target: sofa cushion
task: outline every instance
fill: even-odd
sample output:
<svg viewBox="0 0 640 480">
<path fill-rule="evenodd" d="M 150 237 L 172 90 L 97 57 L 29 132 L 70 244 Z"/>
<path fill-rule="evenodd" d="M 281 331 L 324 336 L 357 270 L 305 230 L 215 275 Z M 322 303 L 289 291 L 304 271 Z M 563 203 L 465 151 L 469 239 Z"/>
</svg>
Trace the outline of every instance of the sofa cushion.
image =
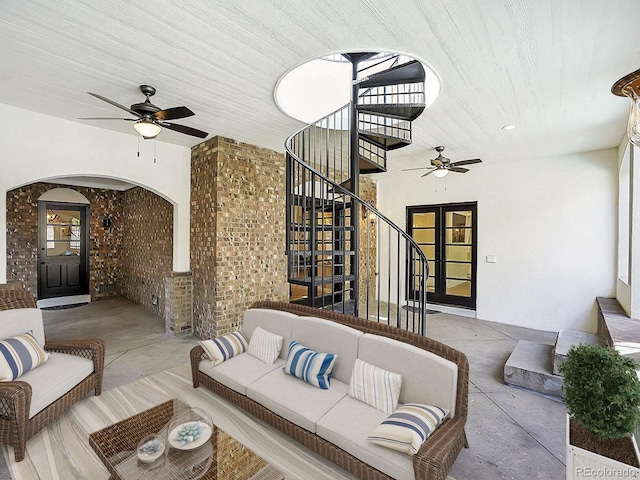
<svg viewBox="0 0 640 480">
<path fill-rule="evenodd" d="M 331 380 L 337 379 L 344 383 L 349 384 L 353 368 L 358 352 L 358 339 L 364 334 L 360 331 L 328 320 L 312 317 L 298 317 L 293 321 L 291 338 L 313 350 L 320 352 L 330 352 L 336 354 L 338 358 L 332 372 Z"/>
<path fill-rule="evenodd" d="M 246 337 L 250 339 L 256 327 L 260 326 L 262 328 L 273 334 L 278 335 L 283 337 L 283 346 L 288 346 L 292 337 L 291 332 L 293 320 L 298 318 L 298 316 L 290 313 L 276 310 L 264 309 L 249 309 L 244 312 L 242 330 Z M 287 349 L 283 348 L 280 353 L 279 358 L 286 359 Z"/>
<path fill-rule="evenodd" d="M 39 367 L 24 374 L 19 380 L 29 383 L 32 388 L 32 400 L 29 415 L 29 419 L 74 387 L 94 371 L 94 365 L 92 360 L 74 355 L 52 352 L 47 362 Z"/>
<path fill-rule="evenodd" d="M 426 440 L 441 423 L 449 412 L 445 409 L 428 405 L 414 404 L 407 404 L 401 406 L 378 426 L 368 437 L 370 441 L 378 445 L 411 455 L 415 455 Z"/>
<path fill-rule="evenodd" d="M 224 385 L 241 394 L 247 395 L 247 386 L 268 373 L 276 369 L 280 370 L 285 361 L 279 358 L 272 365 L 268 365 L 252 356 L 247 353 L 243 353 L 232 358 L 221 364 L 214 366 L 208 360 L 202 360 L 199 365 L 199 371 L 205 374 Z"/>
<path fill-rule="evenodd" d="M 387 418 L 387 414 L 351 397 L 347 396 L 341 400 L 332 408 L 317 422 L 316 433 L 321 437 L 366 463 L 395 479 L 402 480 L 415 480 L 413 465 L 413 458 L 403 453 L 373 444 L 367 440 L 367 436 L 383 421 Z"/>
<path fill-rule="evenodd" d="M 448 410 L 450 419 L 454 416 L 456 400 L 457 370 L 457 365 L 435 354 L 402 342 L 385 337 L 371 334 L 365 334 L 360 338 L 358 354 L 358 358 L 384 369 L 400 374 L 403 380 L 399 401 L 400 404 L 413 403 L 437 405 Z"/>
<path fill-rule="evenodd" d="M 315 434 L 316 428 L 316 422 L 333 406 L 341 399 L 346 396 L 348 387 L 346 383 L 333 379 L 329 390 L 322 390 L 289 375 L 278 369 L 262 377 L 247 387 L 247 396 L 277 414 L 297 425 Z"/>
<path fill-rule="evenodd" d="M 249 347 L 247 351 L 249 354 L 269 365 L 273 364 L 279 356 L 283 345 L 283 337 L 269 332 L 261 327 L 257 327 L 254 331 L 249 342 Z"/>
<path fill-rule="evenodd" d="M 393 413 L 397 406 L 402 383 L 402 376 L 382 369 L 356 358 L 349 386 L 348 395 L 388 414 Z"/>
<path fill-rule="evenodd" d="M 45 363 L 49 356 L 36 341 L 34 337 L 29 333 L 23 333 L 0 341 L 0 381 L 11 381 L 16 379 L 25 373 Z"/>
<path fill-rule="evenodd" d="M 0 338 L 7 338 L 30 331 L 40 346 L 44 348 L 45 340 L 42 315 L 41 309 L 36 308 L 26 308 L 22 309 L 15 309 L 0 311 Z"/>
<path fill-rule="evenodd" d="M 218 365 L 231 358 L 246 351 L 248 346 L 248 343 L 244 335 L 241 331 L 237 331 L 213 339 L 200 341 L 200 344 L 203 348 L 211 360 L 213 365 Z"/>
</svg>

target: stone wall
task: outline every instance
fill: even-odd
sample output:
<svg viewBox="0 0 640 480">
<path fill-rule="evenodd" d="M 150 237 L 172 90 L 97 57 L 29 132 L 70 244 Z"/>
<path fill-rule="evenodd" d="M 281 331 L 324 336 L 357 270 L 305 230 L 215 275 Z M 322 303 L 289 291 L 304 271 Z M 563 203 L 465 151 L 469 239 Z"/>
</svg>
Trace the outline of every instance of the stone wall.
<svg viewBox="0 0 640 480">
<path fill-rule="evenodd" d="M 191 231 L 191 265 L 193 276 L 194 332 L 197 336 L 206 338 L 236 330 L 240 324 L 243 312 L 254 302 L 260 300 L 288 300 L 288 287 L 286 273 L 285 238 L 285 156 L 276 152 L 221 137 L 216 137 L 192 148 Z"/>
<path fill-rule="evenodd" d="M 12 190 L 7 192 L 7 281 L 20 281 L 33 295 L 37 296 L 38 242 L 37 221 L 38 215 L 37 200 L 45 192 L 54 188 L 68 188 L 78 191 L 90 201 L 89 285 L 92 301 L 117 296 L 116 288 L 120 281 L 122 269 L 121 252 L 123 233 L 121 218 L 122 206 L 122 192 L 102 189 L 78 187 L 39 182 Z M 109 215 L 113 221 L 112 227 L 108 229 L 103 228 L 103 219 Z"/>
<path fill-rule="evenodd" d="M 172 271 L 173 257 L 173 205 L 154 193 L 139 187 L 134 187 L 122 193 L 122 224 L 124 241 L 122 245 L 122 280 L 119 292 L 126 298 L 140 304 L 157 315 L 165 317 L 165 273 Z"/>
</svg>

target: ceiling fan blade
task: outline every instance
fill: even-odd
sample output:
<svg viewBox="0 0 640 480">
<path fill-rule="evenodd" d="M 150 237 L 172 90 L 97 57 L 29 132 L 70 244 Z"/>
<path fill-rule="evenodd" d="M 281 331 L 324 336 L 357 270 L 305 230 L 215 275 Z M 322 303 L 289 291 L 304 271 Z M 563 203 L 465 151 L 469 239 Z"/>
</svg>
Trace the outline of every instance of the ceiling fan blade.
<svg viewBox="0 0 640 480">
<path fill-rule="evenodd" d="M 433 167 L 418 167 L 416 168 L 403 169 L 400 171 L 411 171 L 418 170 L 429 169 Z"/>
<path fill-rule="evenodd" d="M 125 118 L 111 117 L 78 117 L 78 119 L 83 120 L 116 120 L 133 121 L 137 121 L 138 119 Z"/>
<path fill-rule="evenodd" d="M 437 159 L 432 159 L 431 162 L 432 165 L 440 167 L 444 166 L 444 164 L 441 160 L 436 158 Z"/>
<path fill-rule="evenodd" d="M 465 173 L 469 171 L 470 170 L 466 168 L 456 167 L 450 167 L 449 170 L 453 172 L 460 173 Z"/>
<path fill-rule="evenodd" d="M 194 128 L 182 125 L 165 122 L 156 122 L 157 124 L 170 130 L 200 138 L 206 138 L 208 135 L 208 133 Z"/>
<path fill-rule="evenodd" d="M 128 112 L 134 115 L 140 119 L 141 115 L 134 111 L 107 98 L 95 93 L 87 92 L 89 94 L 99 99 L 112 105 Z"/>
<path fill-rule="evenodd" d="M 431 170 L 422 175 L 421 177 L 425 177 L 429 175 L 438 169 L 434 169 L 432 170 Z"/>
<path fill-rule="evenodd" d="M 475 159 L 471 159 L 459 161 L 450 164 L 452 166 L 471 165 L 472 164 L 482 163 L 482 160 L 477 158 Z"/>
<path fill-rule="evenodd" d="M 179 119 L 189 117 L 195 115 L 190 109 L 184 106 L 180 106 L 158 111 L 153 114 L 154 119 L 158 121 L 162 121 Z"/>
</svg>

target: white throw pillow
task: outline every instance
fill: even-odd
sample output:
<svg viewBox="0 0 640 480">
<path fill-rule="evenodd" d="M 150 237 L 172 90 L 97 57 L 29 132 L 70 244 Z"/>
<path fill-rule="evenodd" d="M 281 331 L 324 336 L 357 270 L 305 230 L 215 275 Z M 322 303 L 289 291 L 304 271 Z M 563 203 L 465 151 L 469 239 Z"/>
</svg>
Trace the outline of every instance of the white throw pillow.
<svg viewBox="0 0 640 480">
<path fill-rule="evenodd" d="M 381 369 L 359 359 L 356 359 L 352 373 L 348 393 L 348 395 L 390 415 L 397 407 L 402 381 L 401 375 Z"/>
<path fill-rule="evenodd" d="M 272 365 L 276 360 L 280 354 L 283 343 L 283 337 L 269 332 L 260 327 L 256 327 L 249 342 L 248 353 L 268 365 Z"/>
<path fill-rule="evenodd" d="M 414 404 L 406 404 L 401 406 L 375 429 L 368 438 L 372 443 L 411 455 L 415 455 L 426 440 L 442 422 L 449 412 L 445 409 L 428 405 Z"/>
<path fill-rule="evenodd" d="M 206 352 L 208 357 L 212 360 L 212 365 L 215 366 L 234 356 L 246 351 L 248 344 L 246 339 L 240 330 L 232 333 L 209 340 L 201 341 L 200 344 Z"/>
</svg>

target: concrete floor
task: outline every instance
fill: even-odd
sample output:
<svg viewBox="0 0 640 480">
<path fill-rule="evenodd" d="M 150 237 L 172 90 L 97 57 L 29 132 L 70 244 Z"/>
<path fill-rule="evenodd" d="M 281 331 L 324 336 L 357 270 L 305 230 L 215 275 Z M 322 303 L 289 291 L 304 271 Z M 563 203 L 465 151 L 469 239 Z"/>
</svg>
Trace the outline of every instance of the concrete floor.
<svg viewBox="0 0 640 480">
<path fill-rule="evenodd" d="M 470 363 L 469 414 L 466 431 L 471 448 L 462 451 L 449 474 L 457 480 L 538 479 L 565 479 L 565 404 L 559 401 L 506 385 L 503 380 L 503 366 L 519 339 L 554 344 L 555 334 L 441 313 L 428 316 L 428 335 L 466 353 Z M 115 299 L 66 310 L 44 311 L 46 336 L 51 339 L 102 337 L 106 344 L 105 373 L 103 391 L 187 362 L 189 349 L 198 342 L 194 337 L 174 338 L 164 336 L 164 321 L 140 306 L 122 299 Z M 0 480 L 11 479 L 3 457 L 0 463 Z"/>
</svg>

